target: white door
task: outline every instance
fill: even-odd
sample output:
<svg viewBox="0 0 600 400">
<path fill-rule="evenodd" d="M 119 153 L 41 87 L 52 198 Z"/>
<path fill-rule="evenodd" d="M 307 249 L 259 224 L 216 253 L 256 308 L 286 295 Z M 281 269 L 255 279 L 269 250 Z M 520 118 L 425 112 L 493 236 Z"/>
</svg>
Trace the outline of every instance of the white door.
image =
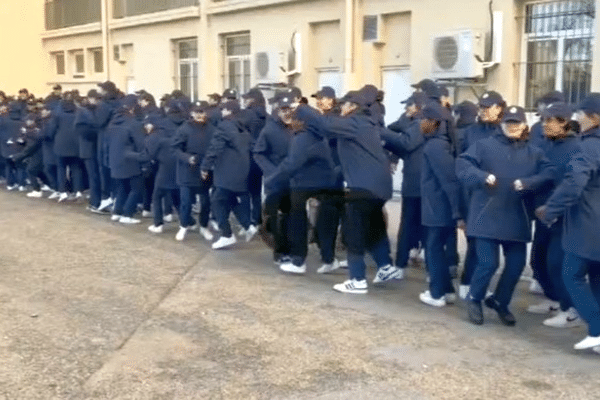
<svg viewBox="0 0 600 400">
<path fill-rule="evenodd" d="M 315 92 L 325 86 L 328 86 L 334 89 L 337 97 L 339 98 L 344 95 L 343 90 L 343 78 L 341 72 L 336 69 L 334 70 L 318 70 L 318 87 Z"/>
<path fill-rule="evenodd" d="M 405 68 L 384 68 L 382 71 L 382 89 L 385 93 L 384 104 L 386 110 L 385 121 L 386 126 L 397 120 L 404 111 L 406 106 L 400 103 L 412 94 L 413 89 L 410 85 L 410 70 Z M 401 193 L 402 179 L 402 175 L 403 161 L 399 160 L 397 169 L 393 177 L 393 187 L 395 194 Z"/>
</svg>

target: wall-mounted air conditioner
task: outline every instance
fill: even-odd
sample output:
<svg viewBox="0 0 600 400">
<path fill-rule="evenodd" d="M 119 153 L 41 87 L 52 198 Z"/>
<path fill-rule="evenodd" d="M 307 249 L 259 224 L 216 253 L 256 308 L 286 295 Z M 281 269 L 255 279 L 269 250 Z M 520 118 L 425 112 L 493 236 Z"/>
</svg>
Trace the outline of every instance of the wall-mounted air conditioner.
<svg viewBox="0 0 600 400">
<path fill-rule="evenodd" d="M 484 38 L 481 32 L 473 30 L 463 30 L 439 34 L 433 37 L 433 50 L 432 77 L 438 79 L 478 78 L 483 76 L 483 66 L 482 62 L 478 61 L 484 59 Z"/>
<path fill-rule="evenodd" d="M 381 15 L 365 15 L 363 18 L 363 42 L 370 42 L 376 44 L 383 44 L 383 23 Z"/>
</svg>

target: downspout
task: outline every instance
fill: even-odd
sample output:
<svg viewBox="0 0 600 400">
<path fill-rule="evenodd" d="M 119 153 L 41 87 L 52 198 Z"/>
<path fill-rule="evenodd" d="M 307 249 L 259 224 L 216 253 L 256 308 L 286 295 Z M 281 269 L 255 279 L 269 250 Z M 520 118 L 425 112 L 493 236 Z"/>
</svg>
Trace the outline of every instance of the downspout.
<svg viewBox="0 0 600 400">
<path fill-rule="evenodd" d="M 207 6 L 207 0 L 200 0 L 200 19 L 198 47 L 199 49 L 198 53 L 200 57 L 199 63 L 200 67 L 198 73 L 199 76 L 207 76 L 210 70 L 208 57 L 209 57 L 208 19 Z M 200 85 L 201 79 L 197 79 L 200 86 L 198 90 L 199 97 L 201 98 L 215 89 L 214 83 L 218 79 L 208 79 L 206 83 L 211 82 L 210 88 Z"/>
<path fill-rule="evenodd" d="M 109 5 L 112 0 L 101 0 L 101 19 L 102 37 L 103 57 L 103 61 L 105 68 L 105 74 L 106 80 L 110 80 L 110 56 L 109 29 Z"/>
<path fill-rule="evenodd" d="M 353 87 L 354 57 L 354 36 L 355 14 L 355 4 L 354 0 L 346 0 L 345 5 L 345 47 L 344 70 L 344 86 L 346 91 Z"/>
</svg>

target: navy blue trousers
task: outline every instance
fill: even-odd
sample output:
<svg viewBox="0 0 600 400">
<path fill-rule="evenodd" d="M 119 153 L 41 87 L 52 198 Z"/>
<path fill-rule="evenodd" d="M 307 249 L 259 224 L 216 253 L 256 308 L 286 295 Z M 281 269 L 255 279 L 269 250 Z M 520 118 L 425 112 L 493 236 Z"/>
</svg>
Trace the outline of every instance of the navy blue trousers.
<svg viewBox="0 0 600 400">
<path fill-rule="evenodd" d="M 376 263 L 378 268 L 391 264 L 390 247 L 383 210 L 384 200 L 373 198 L 347 198 L 345 206 L 345 215 L 343 222 L 344 239 L 347 247 L 349 274 L 350 279 L 364 280 L 366 276 L 366 267 L 364 259 L 365 253 L 369 251 Z"/>
<path fill-rule="evenodd" d="M 395 265 L 401 268 L 405 268 L 409 258 L 410 249 L 418 248 L 424 237 L 424 229 L 421 223 L 421 197 L 402 197 L 401 213 L 400 224 L 398 234 L 396 257 Z"/>
<path fill-rule="evenodd" d="M 98 163 L 96 158 L 91 158 L 89 159 L 83 159 L 84 163 L 87 173 L 90 190 L 90 199 L 89 204 L 92 206 L 97 208 L 100 204 L 101 198 L 101 192 L 100 173 Z"/>
<path fill-rule="evenodd" d="M 507 309 L 526 262 L 526 242 L 502 241 L 493 239 L 481 238 L 477 238 L 475 242 L 478 262 L 471 280 L 470 287 L 469 298 L 473 301 L 479 302 L 483 300 L 486 294 L 488 287 L 493 276 L 499 266 L 499 255 L 500 247 L 502 247 L 505 258 L 505 266 L 499 281 L 498 282 L 493 296 L 501 308 Z"/>
<path fill-rule="evenodd" d="M 540 284 L 546 297 L 552 300 L 560 303 L 561 310 L 565 311 L 573 306 L 571 299 L 563 280 L 562 275 L 562 268 L 564 257 L 564 252 L 562 249 L 562 219 L 549 228 L 543 224 L 536 220 L 536 227 L 533 242 L 530 263 L 533 271 L 534 277 Z"/>
<path fill-rule="evenodd" d="M 141 175 L 138 175 L 133 177 L 124 179 L 115 179 L 116 185 L 116 199 L 113 213 L 117 215 L 128 217 L 132 217 L 135 213 L 137 209 L 137 204 L 142 200 L 143 184 L 143 179 Z"/>
<path fill-rule="evenodd" d="M 251 168 L 248 177 L 248 189 L 250 197 L 250 208 L 251 225 L 257 225 L 261 224 L 262 220 L 262 171 L 253 160 L 251 163 Z"/>
<path fill-rule="evenodd" d="M 77 157 L 58 157 L 57 173 L 58 183 L 58 191 L 62 193 L 67 192 L 68 176 L 67 168 L 68 166 L 71 176 L 71 187 L 74 192 L 79 192 L 83 191 L 84 182 L 82 165 L 81 160 Z"/>
<path fill-rule="evenodd" d="M 426 262 L 430 278 L 430 290 L 431 296 L 435 299 L 439 299 L 447 293 L 454 293 L 454 289 L 452 285 L 450 270 L 450 266 L 445 248 L 448 241 L 456 230 L 456 227 L 426 227 L 427 233 L 425 244 L 425 250 Z"/>
<path fill-rule="evenodd" d="M 268 232 L 272 234 L 274 238 L 274 245 L 273 252 L 275 261 L 282 256 L 288 256 L 290 253 L 290 244 L 288 236 L 289 216 L 291 207 L 290 192 L 288 190 L 267 194 L 264 205 L 264 215 L 265 219 L 263 222 Z"/>
<path fill-rule="evenodd" d="M 581 317 L 588 323 L 589 336 L 600 336 L 600 261 L 591 260 L 585 259 L 571 253 L 566 253 L 563 264 L 563 277 L 565 285 L 576 309 Z M 586 280 L 586 274 L 589 278 L 589 284 Z"/>
<path fill-rule="evenodd" d="M 55 164 L 45 164 L 44 167 L 44 173 L 46 177 L 48 184 L 48 186 L 52 189 L 56 191 L 58 189 L 57 184 L 57 165 Z"/>
<path fill-rule="evenodd" d="M 180 200 L 181 202 L 179 212 L 180 225 L 183 227 L 192 227 L 196 222 L 192 216 L 192 207 L 196 200 L 196 195 L 199 195 L 200 199 L 200 211 L 199 220 L 200 226 L 206 228 L 208 225 L 210 213 L 210 207 L 211 205 L 209 191 L 212 183 L 205 183 L 201 186 L 180 186 Z"/>
<path fill-rule="evenodd" d="M 171 189 L 161 188 L 155 185 L 154 190 L 152 196 L 152 206 L 154 222 L 154 226 L 159 226 L 164 224 L 163 215 L 172 213 L 173 203 L 173 199 L 176 194 L 176 189 Z"/>
<path fill-rule="evenodd" d="M 249 206 L 250 198 L 248 192 L 234 192 L 225 188 L 215 187 L 212 194 L 211 202 L 212 212 L 219 226 L 220 234 L 223 237 L 231 237 L 232 233 L 231 226 L 229 222 L 229 216 L 232 211 L 244 229 L 248 229 L 251 223 L 249 212 Z"/>
</svg>

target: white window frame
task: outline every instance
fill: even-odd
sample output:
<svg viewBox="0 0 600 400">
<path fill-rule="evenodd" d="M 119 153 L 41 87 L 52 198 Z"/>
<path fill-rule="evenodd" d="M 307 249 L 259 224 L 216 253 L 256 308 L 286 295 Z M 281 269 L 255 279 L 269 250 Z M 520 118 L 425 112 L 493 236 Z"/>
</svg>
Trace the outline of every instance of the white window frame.
<svg viewBox="0 0 600 400">
<path fill-rule="evenodd" d="M 89 73 L 98 75 L 99 74 L 103 74 L 105 70 L 104 60 L 103 49 L 102 47 L 95 47 L 93 48 L 89 48 L 87 49 L 88 57 L 88 61 Z M 98 72 L 97 70 L 96 72 L 96 53 L 100 52 L 101 58 L 100 56 L 101 60 L 102 71 Z"/>
<path fill-rule="evenodd" d="M 250 32 L 243 33 L 223 35 L 223 53 L 224 57 L 223 66 L 223 88 L 226 89 L 232 88 L 237 90 L 240 95 L 246 93 L 251 88 L 253 79 L 252 73 L 253 69 L 252 67 L 251 46 L 251 39 Z M 245 37 L 248 36 L 249 46 L 248 54 L 240 55 L 227 55 L 227 41 L 232 38 L 239 37 Z M 239 63 L 241 74 L 240 87 L 232 87 L 232 82 L 230 82 L 230 75 L 229 66 L 231 62 Z M 247 79 L 243 69 L 247 62 L 249 73 Z"/>
<path fill-rule="evenodd" d="M 181 79 L 181 69 L 183 65 L 189 66 L 190 74 L 188 77 L 188 84 L 191 89 L 191 93 L 189 95 L 191 101 L 195 102 L 199 100 L 199 69 L 198 46 L 198 37 L 193 38 L 179 39 L 174 41 L 176 56 L 176 87 L 180 90 L 182 90 Z M 180 51 L 180 44 L 184 42 L 195 42 L 197 51 L 197 54 L 195 58 L 181 58 Z M 194 69 L 196 73 L 194 74 Z"/>
<path fill-rule="evenodd" d="M 85 78 L 86 68 L 86 63 L 84 51 L 83 49 L 73 50 L 69 51 L 70 67 L 72 74 L 72 78 Z M 77 68 L 77 59 L 80 55 L 83 61 L 83 65 L 80 71 Z"/>
<path fill-rule="evenodd" d="M 54 52 L 50 53 L 52 60 L 52 61 L 54 68 L 54 74 L 58 76 L 65 76 L 67 73 L 67 65 L 66 56 L 64 51 L 56 51 L 58 52 Z M 62 74 L 58 72 L 58 56 L 62 56 L 63 70 Z"/>
<path fill-rule="evenodd" d="M 565 61 L 565 41 L 571 39 L 591 39 L 592 43 L 592 49 L 594 48 L 595 34 L 595 22 L 590 35 L 582 35 L 581 30 L 574 29 L 572 30 L 565 30 L 546 32 L 542 34 L 533 32 L 529 33 L 525 32 L 527 19 L 526 11 L 526 7 L 532 5 L 548 3 L 553 3 L 559 0 L 543 0 L 539 1 L 526 2 L 522 6 L 522 20 L 520 28 L 522 35 L 520 62 L 521 66 L 519 84 L 519 104 L 526 106 L 527 97 L 527 84 L 528 46 L 530 42 L 555 40 L 557 41 L 556 54 L 556 63 L 555 84 L 553 90 L 563 91 L 563 76 Z"/>
</svg>

